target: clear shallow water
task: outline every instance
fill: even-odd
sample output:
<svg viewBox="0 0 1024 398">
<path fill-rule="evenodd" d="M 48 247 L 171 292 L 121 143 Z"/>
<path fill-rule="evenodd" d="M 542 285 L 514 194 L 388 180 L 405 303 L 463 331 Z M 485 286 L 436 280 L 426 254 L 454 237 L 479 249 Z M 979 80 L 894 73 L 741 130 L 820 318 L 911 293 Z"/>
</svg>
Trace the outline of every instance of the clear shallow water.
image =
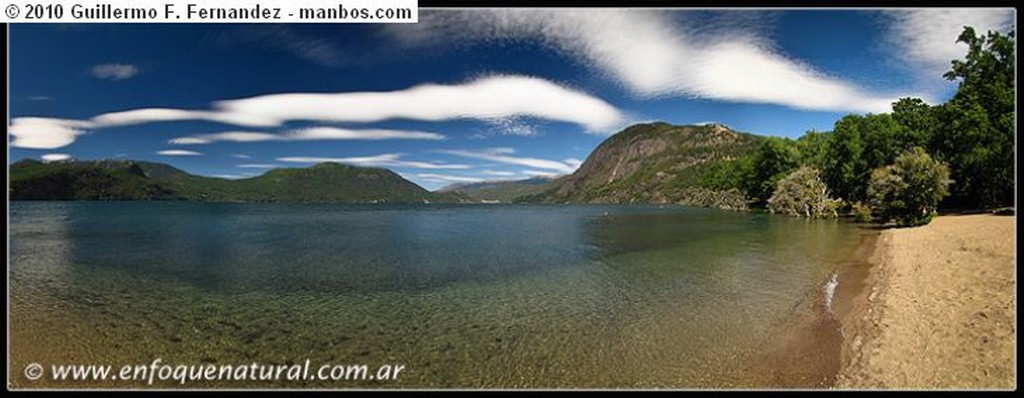
<svg viewBox="0 0 1024 398">
<path fill-rule="evenodd" d="M 520 387 L 731 387 L 756 385 L 756 366 L 793 312 L 820 310 L 806 303 L 821 295 L 825 282 L 851 255 L 865 232 L 849 224 L 676 207 L 638 206 L 376 206 L 285 204 L 220 204 L 177 202 L 16 202 L 11 204 L 10 241 L 11 380 L 23 387 L 35 387 L 19 373 L 29 362 L 144 364 L 159 356 L 166 363 L 299 363 L 308 358 L 314 363 L 405 364 L 398 381 L 372 382 L 189 383 L 187 387 Z"/>
</svg>

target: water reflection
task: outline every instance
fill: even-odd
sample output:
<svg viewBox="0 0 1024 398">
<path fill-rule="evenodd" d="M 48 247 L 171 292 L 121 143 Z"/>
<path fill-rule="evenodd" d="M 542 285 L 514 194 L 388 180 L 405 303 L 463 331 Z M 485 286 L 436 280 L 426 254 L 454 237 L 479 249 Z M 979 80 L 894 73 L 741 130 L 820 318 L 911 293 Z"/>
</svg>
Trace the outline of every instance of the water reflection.
<svg viewBox="0 0 1024 398">
<path fill-rule="evenodd" d="M 74 285 L 72 254 L 75 240 L 73 234 L 74 207 L 67 204 L 50 204 L 46 206 L 12 206 L 10 224 L 10 253 L 11 263 L 21 265 L 9 267 L 10 284 L 18 284 L 35 289 L 26 294 L 68 295 L 67 290 Z M 26 305 L 33 305 L 30 297 L 23 297 L 11 294 L 11 301 Z"/>
<path fill-rule="evenodd" d="M 79 271 L 93 268 L 114 269 L 180 280 L 209 291 L 271 291 L 275 292 L 326 291 L 339 293 L 428 290 L 456 283 L 495 281 L 562 266 L 580 266 L 596 254 L 585 238 L 588 227 L 581 214 L 567 213 L 553 207 L 497 212 L 491 207 L 406 207 L 352 210 L 351 206 L 256 204 L 127 203 L 70 203 L 66 210 L 70 215 L 69 225 L 74 234 L 61 240 L 70 246 L 70 260 Z"/>
</svg>

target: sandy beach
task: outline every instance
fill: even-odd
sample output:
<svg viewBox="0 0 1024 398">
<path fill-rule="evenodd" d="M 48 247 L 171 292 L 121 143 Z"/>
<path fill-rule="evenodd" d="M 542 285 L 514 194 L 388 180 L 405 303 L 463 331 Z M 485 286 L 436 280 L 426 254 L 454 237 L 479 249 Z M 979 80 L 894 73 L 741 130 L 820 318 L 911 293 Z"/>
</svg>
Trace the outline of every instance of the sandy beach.
<svg viewBox="0 0 1024 398">
<path fill-rule="evenodd" d="M 943 215 L 924 227 L 886 230 L 881 233 L 871 260 L 872 266 L 862 288 L 840 315 L 842 320 L 844 341 L 842 367 L 836 381 L 837 388 L 858 389 L 1011 389 L 1016 387 L 1015 360 L 1015 261 L 1014 256 L 1015 216 L 981 215 Z"/>
</svg>

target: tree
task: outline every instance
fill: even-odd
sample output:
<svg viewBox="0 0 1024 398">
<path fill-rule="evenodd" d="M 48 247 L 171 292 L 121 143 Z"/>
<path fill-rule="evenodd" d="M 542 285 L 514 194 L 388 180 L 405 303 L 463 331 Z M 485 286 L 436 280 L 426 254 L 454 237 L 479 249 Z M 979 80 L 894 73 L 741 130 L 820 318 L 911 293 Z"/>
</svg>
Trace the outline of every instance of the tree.
<svg viewBox="0 0 1024 398">
<path fill-rule="evenodd" d="M 949 163 L 953 177 L 957 182 L 952 192 L 955 203 L 962 206 L 995 207 L 1012 204 L 1015 186 L 1014 178 L 1015 108 L 1015 35 L 1013 31 L 1006 35 L 991 31 L 979 37 L 972 28 L 966 27 L 957 40 L 970 48 L 964 60 L 952 60 L 951 69 L 943 76 L 950 80 L 960 80 L 959 87 L 951 100 L 942 106 L 938 114 L 940 124 L 930 145 L 938 158 Z"/>
<path fill-rule="evenodd" d="M 864 142 L 864 158 L 866 170 L 872 170 L 892 163 L 895 158 L 905 151 L 913 147 L 913 145 L 907 145 L 901 141 L 902 135 L 901 127 L 890 114 L 868 114 L 863 117 L 859 126 Z M 866 186 L 867 180 L 866 178 L 859 182 Z"/>
<path fill-rule="evenodd" d="M 809 130 L 795 142 L 800 155 L 800 164 L 820 169 L 822 169 L 831 143 L 831 134 L 824 132 Z"/>
<path fill-rule="evenodd" d="M 754 154 L 752 161 L 752 169 L 744 178 L 744 187 L 747 195 L 759 205 L 764 205 L 773 192 L 778 181 L 788 175 L 791 171 L 799 166 L 799 154 L 793 141 L 788 139 L 776 137 L 768 137 Z"/>
<path fill-rule="evenodd" d="M 920 146 L 898 157 L 892 165 L 878 168 L 872 171 L 867 191 L 871 210 L 883 222 L 895 221 L 898 226 L 914 226 L 927 224 L 935 216 L 938 204 L 949 193 L 948 188 L 950 183 L 948 167 L 932 158 Z"/>
<path fill-rule="evenodd" d="M 858 115 L 847 115 L 836 122 L 832 133 L 831 144 L 828 149 L 823 165 L 823 178 L 826 184 L 831 187 L 837 196 L 850 202 L 862 199 L 864 195 L 864 180 L 868 170 L 863 154 L 865 144 L 862 137 L 860 125 L 863 117 Z"/>
<path fill-rule="evenodd" d="M 851 203 L 864 199 L 871 170 L 890 164 L 902 153 L 916 146 L 917 139 L 898 121 L 902 119 L 912 119 L 907 113 L 920 111 L 917 101 L 908 99 L 897 102 L 893 105 L 901 110 L 899 119 L 893 114 L 847 115 L 836 122 L 829 146 L 821 160 L 825 182 L 836 191 L 839 196 Z"/>
<path fill-rule="evenodd" d="M 828 187 L 821 181 L 819 170 L 807 166 L 803 166 L 779 181 L 775 190 L 768 202 L 768 209 L 773 213 L 779 213 L 811 218 L 831 218 L 836 217 L 840 201 L 830 197 Z"/>
<path fill-rule="evenodd" d="M 938 108 L 929 105 L 919 98 L 904 97 L 893 103 L 892 119 L 901 127 L 898 138 L 903 150 L 909 150 L 915 147 L 926 147 L 931 141 L 938 127 Z"/>
<path fill-rule="evenodd" d="M 739 158 L 731 160 L 722 160 L 716 161 L 710 164 L 708 170 L 702 175 L 700 183 L 701 187 L 718 191 L 727 191 L 733 189 L 741 190 L 744 176 L 749 175 L 752 168 L 752 156 L 744 156 Z"/>
</svg>

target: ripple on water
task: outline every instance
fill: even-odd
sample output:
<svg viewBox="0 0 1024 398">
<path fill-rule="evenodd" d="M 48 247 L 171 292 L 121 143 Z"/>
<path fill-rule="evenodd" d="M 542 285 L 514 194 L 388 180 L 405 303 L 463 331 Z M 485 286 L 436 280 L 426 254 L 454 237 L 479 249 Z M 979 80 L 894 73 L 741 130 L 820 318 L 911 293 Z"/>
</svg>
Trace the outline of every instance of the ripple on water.
<svg viewBox="0 0 1024 398">
<path fill-rule="evenodd" d="M 347 386 L 427 387 L 724 387 L 740 385 L 749 371 L 743 364 L 762 354 L 766 340 L 808 291 L 818 289 L 856 242 L 857 229 L 837 222 L 806 222 L 777 217 L 680 208 L 596 206 L 458 206 L 427 212 L 418 207 L 360 208 L 324 205 L 157 203 L 14 203 L 11 228 L 11 363 L 86 361 L 119 364 L 147 363 L 160 356 L 167 363 L 299 363 L 308 358 L 314 363 L 406 364 L 402 378 L 389 384 L 348 382 Z"/>
</svg>

